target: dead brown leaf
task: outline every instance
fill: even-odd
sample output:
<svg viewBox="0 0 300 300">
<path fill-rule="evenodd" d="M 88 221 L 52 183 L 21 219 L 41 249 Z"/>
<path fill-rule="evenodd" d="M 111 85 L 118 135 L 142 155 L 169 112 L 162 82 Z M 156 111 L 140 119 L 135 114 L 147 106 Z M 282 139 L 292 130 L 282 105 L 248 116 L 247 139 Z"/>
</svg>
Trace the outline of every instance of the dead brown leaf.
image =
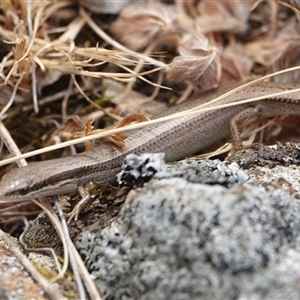
<svg viewBox="0 0 300 300">
<path fill-rule="evenodd" d="M 127 146 L 126 145 L 125 141 L 128 136 L 129 135 L 123 132 L 113 134 L 109 136 L 105 137 L 104 136 L 101 140 L 104 142 L 108 142 L 109 141 L 116 145 L 118 147 L 122 149 L 123 149 Z M 128 116 L 122 119 L 114 128 L 118 128 L 123 127 L 127 125 L 129 125 L 133 123 L 146 121 L 149 120 L 145 115 L 137 113 Z M 95 131 L 91 133 L 93 134 L 94 132 L 98 132 L 96 131 Z"/>
<path fill-rule="evenodd" d="M 127 47 L 134 50 L 138 50 L 150 44 L 152 40 L 170 30 L 172 24 L 171 17 L 163 4 L 151 2 L 153 3 L 136 3 L 125 7 L 121 12 L 117 20 L 112 25 L 112 30 L 118 40 Z"/>
<path fill-rule="evenodd" d="M 171 65 L 168 75 L 169 79 L 176 82 L 188 81 L 205 89 L 209 89 L 218 86 L 219 80 L 220 82 L 221 72 L 220 57 L 218 48 L 211 45 L 208 39 L 204 35 L 198 27 L 191 38 L 183 45 L 179 47 L 180 56 L 175 57 Z"/>
<path fill-rule="evenodd" d="M 281 58 L 289 52 L 289 50 L 299 47 L 300 42 L 299 37 L 300 30 L 299 25 L 295 20 L 289 23 L 286 27 L 284 27 L 278 32 L 276 37 L 271 39 L 267 39 L 264 37 L 255 40 L 246 44 L 245 47 L 248 54 L 254 61 L 268 67 L 272 65 Z"/>
<path fill-rule="evenodd" d="M 200 26 L 204 33 L 208 32 L 217 31 L 223 31 L 240 32 L 244 31 L 247 27 L 247 21 L 250 13 L 250 9 L 254 1 L 252 0 L 230 0 L 216 1 L 204 0 L 198 3 L 198 9 L 200 16 L 197 20 L 197 24 Z"/>
<path fill-rule="evenodd" d="M 225 48 L 222 53 L 221 57 L 222 65 L 222 83 L 235 82 L 239 81 L 244 82 L 248 81 L 251 77 L 251 71 L 253 66 L 253 62 L 251 58 L 246 54 L 245 48 L 243 44 L 237 42 L 233 36 L 232 37 L 229 44 Z"/>
<path fill-rule="evenodd" d="M 98 1 L 92 0 L 74 0 L 77 2 L 81 5 L 87 8 L 92 12 L 95 13 L 110 14 L 114 14 L 119 13 L 122 8 L 132 1 L 128 0 L 117 1 L 103 0 L 96 0 Z"/>
</svg>

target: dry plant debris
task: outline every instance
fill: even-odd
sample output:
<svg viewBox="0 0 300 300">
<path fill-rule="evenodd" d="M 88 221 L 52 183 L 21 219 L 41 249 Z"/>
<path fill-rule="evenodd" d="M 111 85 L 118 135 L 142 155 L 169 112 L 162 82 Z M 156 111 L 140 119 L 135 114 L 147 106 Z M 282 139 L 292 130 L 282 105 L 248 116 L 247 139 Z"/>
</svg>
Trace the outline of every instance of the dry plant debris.
<svg viewBox="0 0 300 300">
<path fill-rule="evenodd" d="M 211 45 L 209 41 L 202 32 L 203 31 L 198 26 L 193 35 L 186 40 L 184 44 L 179 46 L 178 49 L 180 56 L 175 57 L 168 75 L 169 79 L 177 82 L 188 81 L 192 83 L 193 85 L 203 87 L 210 89 L 218 86 L 221 78 L 221 68 L 219 52 L 218 48 Z"/>
<path fill-rule="evenodd" d="M 119 120 L 129 113 L 143 114 L 161 110 L 161 102 L 149 101 L 155 99 L 173 103 L 177 97 L 186 98 L 192 93 L 213 88 L 223 84 L 247 82 L 267 74 L 299 65 L 299 1 L 250 1 L 235 0 L 217 1 L 201 0 L 187 1 L 139 2 L 130 0 L 114 2 L 104 1 L 62 0 L 34 1 L 9 0 L 0 2 L 0 118 L 22 153 L 61 141 L 84 130 L 84 126 L 68 124 L 68 120 L 76 115 L 85 123 L 94 118 L 96 128 L 115 125 L 111 117 Z M 272 80 L 283 82 L 299 82 L 300 71 L 277 75 Z M 43 155 L 35 159 L 44 159 L 77 153 L 78 148 L 74 147 L 63 151 Z M 292 120 L 283 119 L 278 125 L 277 129 Z M 6 158 L 9 154 L 4 148 L 0 158 Z M 7 172 L 7 168 L 1 168 L 1 175 Z M 100 111 L 93 103 L 104 108 Z"/>
<path fill-rule="evenodd" d="M 70 116 L 75 114 L 87 120 L 91 112 L 98 111 L 94 107 L 85 103 L 74 84 L 74 78 L 69 75 L 77 75 L 76 80 L 87 97 L 99 105 L 110 106 L 106 111 L 123 113 L 126 109 L 120 109 L 113 99 L 105 95 L 104 78 L 123 83 L 125 94 L 120 104 L 123 108 L 128 101 L 132 113 L 142 113 L 139 102 L 155 93 L 152 84 L 158 83 L 158 71 L 165 65 L 164 72 L 156 93 L 157 98 L 172 100 L 184 93 L 184 88 L 189 88 L 189 92 L 212 88 L 224 83 L 246 82 L 272 72 L 278 71 L 285 67 L 297 66 L 298 54 L 297 50 L 299 26 L 296 8 L 287 7 L 287 3 L 271 1 L 225 1 L 219 2 L 203 1 L 166 3 L 125 1 L 109 6 L 107 1 L 79 1 L 53 1 L 28 3 L 23 1 L 6 1 L 1 3 L 0 28 L 1 46 L 0 56 L 1 62 L 1 73 L 0 80 L 3 110 L 1 116 L 22 152 L 56 142 L 51 134 Z M 299 72 L 278 76 L 274 80 L 297 81 Z M 140 99 L 135 100 L 135 104 L 130 104 L 131 90 L 140 92 Z M 54 96 L 61 91 L 65 91 L 64 101 L 59 104 L 59 99 Z M 102 118 L 100 126 L 111 125 L 111 121 Z M 43 101 L 46 96 L 53 96 L 53 104 Z M 162 85 L 173 88 L 173 93 L 161 88 Z M 14 90 L 13 100 L 8 101 Z M 156 106 L 151 102 L 144 106 Z M 26 129 L 19 125 L 27 123 Z M 82 3 L 87 10 L 81 8 Z M 98 117 L 103 117 L 103 111 Z M 42 159 L 49 157 L 45 154 Z"/>
</svg>

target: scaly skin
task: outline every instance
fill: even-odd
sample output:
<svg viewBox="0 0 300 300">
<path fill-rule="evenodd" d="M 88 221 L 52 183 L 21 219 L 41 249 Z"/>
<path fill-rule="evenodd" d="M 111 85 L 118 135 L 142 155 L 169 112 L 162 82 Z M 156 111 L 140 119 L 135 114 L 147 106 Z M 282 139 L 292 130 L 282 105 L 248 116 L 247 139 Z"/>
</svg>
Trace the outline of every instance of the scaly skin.
<svg viewBox="0 0 300 300">
<path fill-rule="evenodd" d="M 243 115 L 245 123 L 258 119 L 271 117 L 286 114 L 300 115 L 300 93 L 293 93 L 283 96 L 252 103 L 248 103 L 191 115 L 184 116 L 170 121 L 153 125 L 131 132 L 126 141 L 126 147 L 122 150 L 111 144 L 107 143 L 88 151 L 69 157 L 34 163 L 22 168 L 12 170 L 4 176 L 0 184 L 0 201 L 22 201 L 40 197 L 71 193 L 76 191 L 77 187 L 91 181 L 101 181 L 114 182 L 116 174 L 120 169 L 126 155 L 130 153 L 139 154 L 149 152 L 157 153 L 161 152 L 166 153 L 167 161 L 173 161 L 184 158 L 202 150 L 218 141 L 230 136 L 230 120 L 239 113 L 244 112 L 248 113 L 247 117 Z M 236 101 L 297 88 L 297 85 L 277 84 L 268 84 L 264 83 L 251 86 L 221 100 L 217 104 L 232 104 Z M 173 107 L 160 116 L 168 115 L 195 107 L 224 93 L 225 89 L 219 89 Z"/>
</svg>

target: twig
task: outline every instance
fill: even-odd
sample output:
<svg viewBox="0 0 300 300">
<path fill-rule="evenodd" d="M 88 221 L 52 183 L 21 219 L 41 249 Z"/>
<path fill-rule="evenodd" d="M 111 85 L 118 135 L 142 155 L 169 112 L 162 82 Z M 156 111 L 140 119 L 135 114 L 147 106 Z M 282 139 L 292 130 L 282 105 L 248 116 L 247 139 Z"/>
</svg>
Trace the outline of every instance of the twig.
<svg viewBox="0 0 300 300">
<path fill-rule="evenodd" d="M 21 74 L 14 87 L 13 91 L 9 100 L 2 110 L 1 109 L 0 116 L 0 120 L 4 119 L 3 118 L 3 116 L 7 111 L 13 103 L 17 92 L 18 87 L 20 84 L 23 78 L 24 74 Z"/>
<path fill-rule="evenodd" d="M 22 154 L 15 142 L 12 138 L 10 134 L 6 128 L 0 120 L 0 135 L 3 142 L 6 146 L 10 153 L 14 155 L 15 156 L 21 155 Z M 16 162 L 17 163 L 19 167 L 23 167 L 27 165 L 27 163 L 25 159 L 21 159 Z"/>
</svg>

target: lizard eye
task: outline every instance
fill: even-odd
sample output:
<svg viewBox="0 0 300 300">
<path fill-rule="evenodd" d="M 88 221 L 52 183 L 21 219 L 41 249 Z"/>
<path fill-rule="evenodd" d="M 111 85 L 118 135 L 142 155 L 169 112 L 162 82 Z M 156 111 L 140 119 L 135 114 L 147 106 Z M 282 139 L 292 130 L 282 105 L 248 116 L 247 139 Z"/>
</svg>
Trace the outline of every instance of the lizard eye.
<svg viewBox="0 0 300 300">
<path fill-rule="evenodd" d="M 22 195 L 26 195 L 28 192 L 28 188 L 23 188 L 19 190 L 19 194 Z"/>
</svg>

